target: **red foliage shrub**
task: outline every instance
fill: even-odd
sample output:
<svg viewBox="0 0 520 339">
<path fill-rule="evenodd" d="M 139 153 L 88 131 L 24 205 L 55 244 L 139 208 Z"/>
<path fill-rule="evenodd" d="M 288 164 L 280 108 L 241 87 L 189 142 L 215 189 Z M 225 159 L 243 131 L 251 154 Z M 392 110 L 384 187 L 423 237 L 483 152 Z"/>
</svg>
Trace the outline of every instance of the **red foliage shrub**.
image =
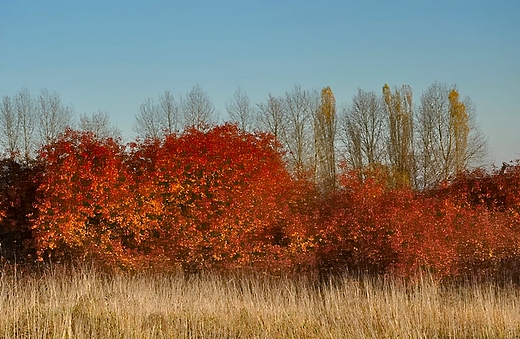
<svg viewBox="0 0 520 339">
<path fill-rule="evenodd" d="M 56 259 L 94 257 L 109 265 L 133 266 L 136 259 L 139 243 L 146 235 L 147 225 L 142 223 L 136 212 L 136 202 L 133 195 L 134 186 L 124 164 L 124 148 L 117 140 L 96 138 L 90 133 L 68 130 L 52 144 L 43 147 L 40 153 L 40 159 L 44 167 L 42 182 L 38 190 L 39 199 L 36 205 L 39 211 L 33 226 L 35 233 L 37 254 L 41 259 L 51 257 Z"/>
<path fill-rule="evenodd" d="M 261 133 L 256 134 L 243 132 L 233 125 L 222 125 L 203 131 L 191 128 L 179 135 L 169 135 L 163 141 L 149 140 L 133 146 L 127 167 L 135 186 L 136 211 L 142 223 L 148 225 L 149 232 L 145 249 L 164 265 L 182 265 L 186 270 L 215 269 L 226 269 L 246 267 L 275 267 L 288 266 L 289 238 L 286 221 L 289 214 L 290 197 L 295 194 L 291 179 L 277 150 L 276 143 L 270 135 Z"/>
<path fill-rule="evenodd" d="M 387 272 L 408 276 L 427 269 L 440 277 L 454 277 L 464 275 L 489 275 L 498 273 L 504 264 L 518 259 L 520 234 L 520 221 L 518 217 L 518 190 L 513 189 L 520 178 L 518 169 L 511 167 L 506 170 L 488 175 L 481 171 L 466 174 L 465 178 L 459 178 L 452 184 L 446 184 L 441 189 L 426 193 L 415 192 L 407 187 L 389 187 L 386 171 L 376 170 L 370 173 L 343 172 L 340 177 L 341 182 L 340 189 L 327 198 L 317 210 L 315 222 L 320 234 L 318 253 L 320 265 L 325 269 L 340 271 L 347 269 L 364 270 L 382 273 Z"/>
<path fill-rule="evenodd" d="M 373 272 L 383 272 L 395 259 L 390 240 L 391 232 L 386 217 L 388 189 L 386 183 L 387 178 L 383 171 L 377 171 L 362 180 L 357 172 L 345 172 L 340 175 L 340 188 L 324 199 L 319 210 L 316 225 L 319 231 L 319 239 L 318 258 L 321 269 L 332 271 L 341 271 L 346 269 L 365 270 Z"/>
<path fill-rule="evenodd" d="M 458 257 L 458 274 L 497 275 L 510 261 L 519 262 L 520 238 L 520 177 L 520 166 L 517 160 L 516 164 L 504 165 L 500 170 L 495 169 L 490 172 L 480 169 L 470 172 L 463 173 L 451 183 L 445 183 L 442 187 L 427 193 L 439 199 L 450 200 L 457 212 L 457 218 L 452 226 L 456 231 L 458 237 L 455 241 Z M 499 273 L 520 277 L 520 268 L 509 267 L 506 272 Z"/>
<path fill-rule="evenodd" d="M 500 170 L 496 168 L 489 172 L 481 168 L 471 171 L 463 172 L 451 182 L 445 182 L 438 188 L 430 191 L 429 194 L 433 196 L 448 197 L 455 200 L 459 205 L 472 207 L 483 206 L 491 210 L 495 210 L 504 211 L 509 209 L 520 210 L 520 170 L 520 159 L 515 162 L 510 164 L 504 164 Z"/>
</svg>

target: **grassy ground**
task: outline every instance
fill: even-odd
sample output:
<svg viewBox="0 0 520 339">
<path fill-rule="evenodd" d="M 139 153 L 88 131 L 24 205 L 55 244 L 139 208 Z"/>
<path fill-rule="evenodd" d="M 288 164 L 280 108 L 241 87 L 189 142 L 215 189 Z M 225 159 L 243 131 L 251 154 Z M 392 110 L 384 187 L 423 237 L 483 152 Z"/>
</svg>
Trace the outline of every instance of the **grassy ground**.
<svg viewBox="0 0 520 339">
<path fill-rule="evenodd" d="M 336 284 L 328 284 L 319 288 L 307 281 L 298 281 L 294 279 L 238 276 L 225 277 L 210 275 L 185 278 L 181 275 L 163 275 L 151 274 L 131 275 L 103 274 L 95 270 L 86 268 L 64 270 L 59 268 L 48 269 L 40 274 L 24 274 L 5 267 L 0 278 L 0 338 L 261 338 L 520 338 L 520 290 L 515 286 L 501 287 L 490 284 L 477 284 L 442 286 L 427 278 L 411 284 L 395 279 L 346 277 Z"/>
</svg>

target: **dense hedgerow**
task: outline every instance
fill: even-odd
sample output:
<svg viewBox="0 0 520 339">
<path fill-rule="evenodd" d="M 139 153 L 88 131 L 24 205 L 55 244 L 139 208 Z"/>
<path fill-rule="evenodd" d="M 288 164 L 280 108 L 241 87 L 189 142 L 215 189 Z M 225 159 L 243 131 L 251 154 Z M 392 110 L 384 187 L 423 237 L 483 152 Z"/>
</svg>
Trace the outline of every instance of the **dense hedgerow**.
<svg viewBox="0 0 520 339">
<path fill-rule="evenodd" d="M 287 170 L 279 146 L 270 134 L 245 132 L 230 124 L 202 129 L 192 129 L 157 140 L 151 139 L 123 145 L 120 140 L 96 137 L 90 133 L 69 130 L 54 142 L 42 148 L 35 162 L 20 164 L 12 158 L 2 160 L 0 193 L 1 239 L 3 258 L 14 259 L 6 251 L 18 253 L 18 259 L 64 261 L 94 259 L 109 267 L 171 269 L 181 267 L 189 271 L 209 270 L 224 271 L 239 269 L 270 271 L 317 271 L 332 273 L 356 270 L 409 276 L 426 269 L 441 277 L 458 277 L 466 275 L 504 275 L 518 278 L 520 231 L 520 166 L 518 162 L 490 171 L 479 169 L 461 174 L 455 179 L 430 190 L 417 192 L 404 185 L 393 185 L 391 172 L 383 166 L 363 173 L 343 169 L 339 174 L 337 188 L 326 194 L 310 180 L 295 179 Z"/>
</svg>

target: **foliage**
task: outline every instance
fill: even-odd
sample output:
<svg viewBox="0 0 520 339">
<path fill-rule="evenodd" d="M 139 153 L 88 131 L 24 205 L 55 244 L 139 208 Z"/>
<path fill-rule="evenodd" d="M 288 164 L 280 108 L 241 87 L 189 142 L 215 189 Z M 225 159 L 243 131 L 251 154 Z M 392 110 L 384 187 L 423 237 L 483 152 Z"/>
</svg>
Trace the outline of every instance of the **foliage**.
<svg viewBox="0 0 520 339">
<path fill-rule="evenodd" d="M 163 141 L 149 140 L 140 145 L 135 145 L 132 156 L 134 160 L 135 173 L 140 199 L 145 201 L 141 215 L 147 219 L 147 223 L 153 224 L 158 233 L 152 241 L 155 248 L 161 248 L 163 255 L 189 269 L 249 266 L 266 260 L 269 255 L 277 257 L 285 237 L 283 221 L 287 214 L 287 195 L 291 194 L 290 177 L 284 166 L 275 141 L 270 135 L 249 133 L 239 130 L 235 125 L 225 125 L 212 128 L 205 132 L 195 128 L 187 130 L 180 135 L 171 134 Z"/>
<path fill-rule="evenodd" d="M 344 271 L 346 267 L 381 273 L 388 272 L 408 276 L 427 269 L 441 278 L 471 275 L 480 276 L 506 274 L 511 278 L 518 279 L 519 271 L 513 264 L 518 262 L 520 233 L 519 204 L 519 192 L 513 188 L 518 187 L 520 176 L 519 166 L 515 165 L 488 175 L 481 170 L 465 174 L 453 182 L 430 192 L 420 193 L 405 187 L 396 188 L 388 183 L 392 181 L 387 171 L 381 169 L 360 176 L 357 172 L 344 172 L 341 178 L 342 188 L 330 196 L 320 211 L 321 216 L 317 225 L 321 225 L 322 243 L 319 250 L 321 258 L 328 258 L 325 268 Z"/>
<path fill-rule="evenodd" d="M 42 149 L 41 160 L 45 166 L 37 207 L 40 213 L 34 224 L 37 251 L 40 258 L 80 258 L 92 256 L 112 265 L 127 267 L 139 267 L 145 264 L 172 266 L 181 265 L 188 270 L 231 268 L 272 264 L 290 252 L 285 225 L 289 210 L 290 195 L 294 193 L 291 180 L 278 152 L 276 143 L 270 135 L 247 133 L 232 125 L 222 125 L 202 131 L 195 128 L 187 130 L 180 135 L 170 134 L 163 141 L 152 139 L 130 145 L 129 152 L 116 140 L 108 138 L 100 139 L 89 133 L 69 130 L 54 143 Z"/>
<path fill-rule="evenodd" d="M 401 90 L 396 89 L 394 94 L 386 83 L 383 87 L 383 94 L 386 110 L 388 115 L 389 137 L 389 149 L 388 154 L 393 174 L 394 183 L 398 186 L 410 186 L 413 179 L 413 125 L 412 102 L 412 91 L 410 87 L 406 85 L 402 86 Z"/>
<path fill-rule="evenodd" d="M 330 87 L 325 87 L 321 93 L 321 102 L 316 111 L 314 119 L 315 146 L 316 160 L 316 182 L 323 187 L 323 190 L 328 192 L 334 189 L 336 182 L 336 166 L 334 140 L 336 136 L 336 103 L 333 92 Z"/>
<path fill-rule="evenodd" d="M 47 258 L 63 259 L 68 258 L 81 258 L 92 256 L 108 264 L 128 265 L 142 238 L 146 236 L 147 226 L 135 213 L 136 202 L 133 198 L 133 184 L 126 170 L 123 155 L 123 147 L 119 141 L 111 138 L 99 139 L 93 133 L 73 131 L 69 129 L 54 142 L 42 148 L 39 156 L 44 168 L 42 182 L 38 190 L 37 208 L 39 212 L 33 226 L 35 232 L 37 253 L 40 259 Z"/>
<path fill-rule="evenodd" d="M 0 159 L 0 257 L 10 260 L 21 262 L 30 259 L 34 255 L 33 251 L 32 220 L 36 214 L 36 210 L 33 205 L 36 197 L 36 191 L 39 186 L 42 173 L 41 167 L 36 162 L 19 162 L 15 160 L 15 157 Z"/>
<path fill-rule="evenodd" d="M 319 271 L 326 274 L 356 270 L 409 277 L 425 270 L 440 278 L 459 278 L 467 275 L 484 276 L 506 276 L 520 281 L 520 192 L 520 162 L 505 164 L 501 169 L 466 171 L 430 190 L 418 191 L 407 185 L 396 185 L 394 168 L 376 164 L 354 171 L 344 165 L 338 172 L 336 189 L 325 191 L 312 181 L 298 179 L 289 173 L 280 146 L 272 134 L 243 131 L 234 124 L 187 129 L 179 134 L 168 134 L 163 139 L 153 138 L 124 145 L 118 139 L 98 137 L 91 132 L 68 130 L 53 142 L 41 148 L 37 162 L 17 162 L 16 158 L 2 159 L 0 180 L 0 231 L 2 250 L 10 244 L 12 251 L 21 251 L 25 257 L 32 253 L 40 260 L 56 261 L 94 259 L 110 267 L 169 269 L 181 267 L 188 272 L 204 270 L 227 271 L 239 269 L 267 271 L 273 273 L 285 271 Z"/>
</svg>

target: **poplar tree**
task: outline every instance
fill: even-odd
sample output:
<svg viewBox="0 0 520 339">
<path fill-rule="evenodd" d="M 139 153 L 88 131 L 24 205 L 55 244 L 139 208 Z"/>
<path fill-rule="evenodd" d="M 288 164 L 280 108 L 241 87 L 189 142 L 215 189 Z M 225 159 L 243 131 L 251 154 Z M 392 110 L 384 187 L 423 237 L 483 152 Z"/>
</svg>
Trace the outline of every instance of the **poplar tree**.
<svg viewBox="0 0 520 339">
<path fill-rule="evenodd" d="M 316 112 L 314 122 L 315 144 L 315 150 L 316 180 L 327 193 L 335 188 L 336 180 L 335 138 L 336 136 L 336 103 L 334 95 L 330 87 L 325 87 L 321 92 L 321 101 Z"/>
<path fill-rule="evenodd" d="M 412 101 L 412 91 L 409 86 L 403 85 L 399 91 L 397 88 L 393 94 L 386 83 L 383 88 L 383 95 L 387 112 L 389 125 L 389 132 L 388 153 L 392 174 L 396 185 L 401 185 L 410 186 L 413 184 L 414 174 L 413 144 L 413 124 Z"/>
<path fill-rule="evenodd" d="M 467 113 L 465 104 L 459 101 L 459 94 L 456 89 L 452 89 L 449 94 L 450 129 L 454 142 L 454 168 L 456 176 L 466 169 L 469 128 L 469 117 Z"/>
</svg>

